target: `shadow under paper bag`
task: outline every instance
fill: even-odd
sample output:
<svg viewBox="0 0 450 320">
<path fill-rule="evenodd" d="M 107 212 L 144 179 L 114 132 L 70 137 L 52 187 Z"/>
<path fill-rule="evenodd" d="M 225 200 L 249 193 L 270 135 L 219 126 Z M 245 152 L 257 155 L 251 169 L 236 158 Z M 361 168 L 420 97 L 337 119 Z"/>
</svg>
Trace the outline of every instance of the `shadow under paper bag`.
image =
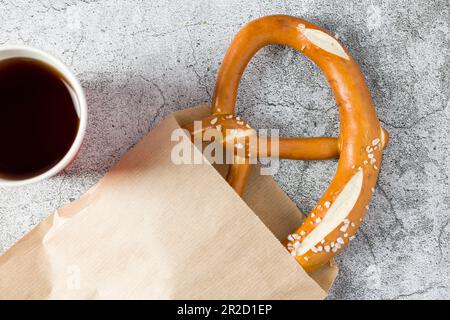
<svg viewBox="0 0 450 320">
<path fill-rule="evenodd" d="M 171 132 L 191 121 L 200 119 L 210 113 L 210 107 L 203 106 L 176 112 L 169 116 L 121 159 L 102 180 L 79 199 L 57 211 L 23 238 L 0 258 L 0 298 L 21 299 L 231 299 L 323 299 L 337 274 L 337 267 L 328 265 L 309 275 L 302 269 L 280 242 L 300 224 L 304 216 L 270 176 L 261 176 L 255 165 L 243 201 L 233 190 L 214 167 L 210 164 L 174 165 L 171 160 L 171 149 L 176 142 L 171 142 Z"/>
</svg>

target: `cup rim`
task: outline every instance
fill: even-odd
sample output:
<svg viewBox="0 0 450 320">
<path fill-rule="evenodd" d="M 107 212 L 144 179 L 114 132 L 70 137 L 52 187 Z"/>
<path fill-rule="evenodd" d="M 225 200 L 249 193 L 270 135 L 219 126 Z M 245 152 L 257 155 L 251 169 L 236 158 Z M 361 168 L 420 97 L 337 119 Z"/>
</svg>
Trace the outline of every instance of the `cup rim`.
<svg viewBox="0 0 450 320">
<path fill-rule="evenodd" d="M 82 142 L 84 138 L 87 125 L 87 118 L 88 116 L 86 99 L 84 91 L 79 81 L 65 63 L 46 51 L 25 45 L 4 45 L 0 47 L 0 53 L 7 51 L 18 51 L 18 54 L 13 56 L 14 58 L 29 57 L 47 64 L 54 68 L 61 73 L 72 88 L 78 101 L 79 115 L 79 127 L 74 141 L 64 157 L 52 167 L 46 171 L 38 175 L 23 179 L 8 179 L 0 178 L 0 187 L 9 187 L 26 185 L 38 182 L 44 180 L 53 176 L 65 169 L 75 158 L 81 147 Z M 28 53 L 33 55 L 32 57 L 25 55 L 21 56 L 20 52 Z"/>
</svg>

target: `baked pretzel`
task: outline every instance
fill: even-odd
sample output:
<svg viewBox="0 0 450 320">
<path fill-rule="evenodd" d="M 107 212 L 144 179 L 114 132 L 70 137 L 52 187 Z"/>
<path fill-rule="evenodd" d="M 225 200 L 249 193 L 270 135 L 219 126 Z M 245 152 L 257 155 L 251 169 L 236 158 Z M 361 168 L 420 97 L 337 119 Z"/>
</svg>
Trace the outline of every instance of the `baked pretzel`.
<svg viewBox="0 0 450 320">
<path fill-rule="evenodd" d="M 275 139 L 259 137 L 266 142 L 279 144 L 279 159 L 315 160 L 339 157 L 337 171 L 328 189 L 309 215 L 295 233 L 288 236 L 287 248 L 306 271 L 311 271 L 323 265 L 344 248 L 354 236 L 362 220 L 375 186 L 382 158 L 382 150 L 388 142 L 388 134 L 380 125 L 367 85 L 358 65 L 338 41 L 323 29 L 307 21 L 294 17 L 283 15 L 274 15 L 255 20 L 244 26 L 234 39 L 226 54 L 218 76 L 212 101 L 212 115 L 202 120 L 202 131 L 213 128 L 223 131 L 224 141 L 235 139 L 223 129 L 232 129 L 232 135 L 241 130 L 241 136 L 251 136 L 253 132 L 248 124 L 234 114 L 238 86 L 242 75 L 249 61 L 259 49 L 267 45 L 276 44 L 289 46 L 301 52 L 318 65 L 328 80 L 335 95 L 340 114 L 340 131 L 339 138 L 324 137 L 320 138 L 283 138 Z M 249 174 L 251 164 L 247 161 L 232 165 L 226 180 L 242 196 Z M 188 125 L 187 129 L 193 133 L 193 127 Z M 262 154 L 258 143 L 258 157 Z"/>
</svg>

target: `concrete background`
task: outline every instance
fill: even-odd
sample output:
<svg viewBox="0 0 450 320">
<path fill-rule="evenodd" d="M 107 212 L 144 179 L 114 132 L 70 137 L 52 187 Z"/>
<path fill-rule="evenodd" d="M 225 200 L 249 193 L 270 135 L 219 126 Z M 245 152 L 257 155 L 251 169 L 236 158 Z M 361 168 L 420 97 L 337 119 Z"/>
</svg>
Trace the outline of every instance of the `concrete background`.
<svg viewBox="0 0 450 320">
<path fill-rule="evenodd" d="M 450 298 L 449 277 L 450 265 L 449 186 L 450 164 L 449 139 L 450 111 L 450 4 L 447 0 L 343 1 L 336 0 L 268 1 L 119 1 L 56 1 L 0 0 L 0 44 L 27 44 L 47 50 L 64 60 L 77 74 L 86 90 L 90 116 L 86 139 L 79 157 L 71 167 L 52 179 L 26 187 L 0 190 L 0 253 L 4 251 L 52 211 L 78 197 L 103 176 L 122 155 L 170 112 L 210 101 L 216 75 L 227 46 L 243 24 L 262 15 L 285 13 L 303 17 L 336 33 L 360 64 L 369 84 L 381 121 L 392 137 L 370 209 L 356 240 L 338 258 L 341 272 L 329 295 L 329 299 L 413 299 Z M 249 66 L 240 87 L 238 110 L 255 128 L 280 128 L 282 135 L 303 136 L 337 135 L 339 123 L 337 110 L 329 87 L 319 69 L 291 49 L 276 47 L 262 49 Z M 283 161 L 277 180 L 303 211 L 308 211 L 325 190 L 336 167 L 336 161 L 318 162 Z"/>
</svg>

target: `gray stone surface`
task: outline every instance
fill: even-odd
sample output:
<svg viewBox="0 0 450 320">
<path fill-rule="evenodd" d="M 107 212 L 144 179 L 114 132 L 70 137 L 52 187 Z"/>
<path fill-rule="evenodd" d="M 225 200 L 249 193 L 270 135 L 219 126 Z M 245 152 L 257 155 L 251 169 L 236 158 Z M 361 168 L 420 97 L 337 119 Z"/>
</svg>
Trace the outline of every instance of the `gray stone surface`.
<svg viewBox="0 0 450 320">
<path fill-rule="evenodd" d="M 78 197 L 97 181 L 133 145 L 170 112 L 210 101 L 215 78 L 225 51 L 235 33 L 247 22 L 263 15 L 285 13 L 306 18 L 337 34 L 360 64 L 369 84 L 381 121 L 393 138 L 386 152 L 378 185 L 367 216 L 355 241 L 338 258 L 340 274 L 329 295 L 330 299 L 364 298 L 401 299 L 450 298 L 449 278 L 450 264 L 449 186 L 450 164 L 449 139 L 450 111 L 450 4 L 448 0 L 344 1 L 334 0 L 236 1 L 144 1 L 0 0 L 0 44 L 24 43 L 44 49 L 63 59 L 77 74 L 86 90 L 90 117 L 86 140 L 79 156 L 71 167 L 52 179 L 26 187 L 0 190 L 0 253 L 4 251 L 52 211 Z M 338 115 L 331 91 L 319 69 L 291 49 L 270 47 L 261 51 L 250 64 L 241 85 L 238 104 L 239 112 L 256 128 L 280 128 L 282 135 L 305 136 L 337 135 Z M 303 211 L 308 211 L 325 190 L 336 167 L 336 162 L 301 162 L 283 161 L 277 180 Z"/>
</svg>

